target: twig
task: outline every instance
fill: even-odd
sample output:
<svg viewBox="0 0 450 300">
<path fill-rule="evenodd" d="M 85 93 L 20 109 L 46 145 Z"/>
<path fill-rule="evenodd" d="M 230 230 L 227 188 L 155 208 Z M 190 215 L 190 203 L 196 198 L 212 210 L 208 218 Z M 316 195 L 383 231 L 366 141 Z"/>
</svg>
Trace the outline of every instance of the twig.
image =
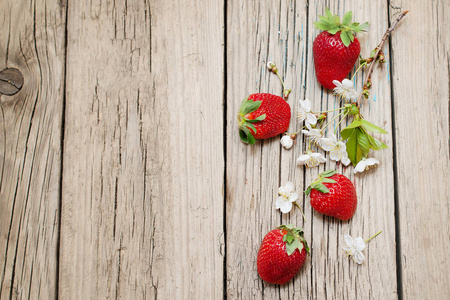
<svg viewBox="0 0 450 300">
<path fill-rule="evenodd" d="M 373 55 L 373 59 L 370 63 L 370 66 L 363 86 L 366 86 L 369 81 L 371 77 L 371 74 L 373 71 L 374 66 L 385 42 L 389 36 L 395 28 L 399 22 L 409 11 L 405 11 L 401 13 L 400 13 L 396 20 L 392 23 L 391 27 L 387 29 L 380 43 L 376 48 L 377 50 L 374 56 Z M 361 98 L 364 95 L 361 93 L 358 98 L 357 101 L 358 106 L 359 106 Z"/>
</svg>

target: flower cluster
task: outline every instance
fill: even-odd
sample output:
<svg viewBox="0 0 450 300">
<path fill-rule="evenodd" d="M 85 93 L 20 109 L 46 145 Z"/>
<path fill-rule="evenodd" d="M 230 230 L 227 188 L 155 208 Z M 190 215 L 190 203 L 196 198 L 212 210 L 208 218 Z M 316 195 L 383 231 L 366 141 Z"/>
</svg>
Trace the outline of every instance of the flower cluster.
<svg viewBox="0 0 450 300">
<path fill-rule="evenodd" d="M 292 148 L 295 139 L 300 132 L 308 139 L 308 150 L 297 159 L 297 165 L 305 165 L 308 167 L 316 167 L 327 161 L 325 157 L 322 153 L 312 150 L 321 149 L 328 153 L 331 160 L 342 163 L 346 167 L 352 162 L 348 155 L 347 146 L 344 139 L 338 139 L 337 134 L 337 130 L 340 123 L 349 114 L 359 115 L 359 109 L 351 104 L 346 104 L 342 107 L 331 111 L 340 111 L 329 123 L 323 124 L 328 111 L 322 112 L 313 112 L 311 102 L 307 99 L 299 101 L 299 105 L 297 113 L 298 122 L 305 125 L 297 133 L 289 134 L 282 137 L 280 141 L 282 146 L 286 149 Z M 345 79 L 341 82 L 334 80 L 333 82 L 336 86 L 333 92 L 346 102 L 353 101 L 359 97 L 358 93 L 354 88 L 352 81 Z M 379 164 L 379 161 L 373 158 L 363 157 L 356 162 L 354 173 L 362 172 Z M 325 128 L 341 115 L 341 120 L 336 127 L 334 132 L 330 132 L 325 137 Z"/>
</svg>

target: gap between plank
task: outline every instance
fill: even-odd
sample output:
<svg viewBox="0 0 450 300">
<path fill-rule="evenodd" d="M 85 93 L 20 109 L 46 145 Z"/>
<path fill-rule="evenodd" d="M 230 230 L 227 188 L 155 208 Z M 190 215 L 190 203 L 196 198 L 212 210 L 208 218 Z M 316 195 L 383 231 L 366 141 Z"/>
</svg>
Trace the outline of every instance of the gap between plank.
<svg viewBox="0 0 450 300">
<path fill-rule="evenodd" d="M 56 243 L 56 277 L 55 290 L 56 299 L 59 299 L 60 260 L 61 240 L 61 235 L 62 203 L 62 191 L 63 181 L 64 159 L 64 147 L 65 125 L 66 99 L 67 92 L 66 88 L 67 84 L 67 62 L 68 28 L 68 5 L 69 1 L 67 0 L 65 4 L 65 26 L 64 47 L 65 51 L 64 56 L 64 68 L 63 91 L 63 97 L 61 117 L 61 127 L 60 146 L 61 156 L 60 171 L 59 194 L 59 199 L 58 207 L 59 207 L 57 240 Z"/>
<path fill-rule="evenodd" d="M 392 129 L 393 150 L 393 169 L 394 187 L 398 187 L 398 174 L 396 138 L 395 124 L 395 109 L 393 70 L 394 65 L 393 63 L 392 42 L 392 38 L 391 34 L 388 38 L 389 52 L 389 75 L 391 79 L 390 87 L 391 99 L 391 111 Z M 399 211 L 399 201 L 398 190 L 394 188 L 394 207 L 395 229 L 396 255 L 396 265 L 397 291 L 398 299 L 403 300 L 402 272 L 401 251 L 401 245 Z M 387 0 L 387 11 L 388 27 L 392 26 L 391 25 L 390 15 L 390 0 Z"/>
<path fill-rule="evenodd" d="M 227 299 L 227 266 L 226 262 L 227 246 L 227 217 L 226 211 L 227 209 L 227 139 L 226 141 L 227 133 L 227 0 L 224 0 L 224 11 L 223 15 L 224 29 L 224 45 L 223 49 L 224 53 L 223 60 L 223 123 L 223 149 L 224 167 L 223 190 L 223 242 L 224 244 L 223 249 L 223 300 Z"/>
</svg>

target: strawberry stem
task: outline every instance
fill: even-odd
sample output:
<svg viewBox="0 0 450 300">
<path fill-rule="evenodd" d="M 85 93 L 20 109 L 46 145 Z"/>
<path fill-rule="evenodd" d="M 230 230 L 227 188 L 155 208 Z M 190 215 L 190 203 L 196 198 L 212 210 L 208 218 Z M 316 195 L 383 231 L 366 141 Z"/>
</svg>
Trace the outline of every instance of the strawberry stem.
<svg viewBox="0 0 450 300">
<path fill-rule="evenodd" d="M 306 222 L 306 218 L 301 207 L 300 208 L 299 204 L 296 203 L 298 202 L 293 202 L 300 210 L 302 214 L 305 224 Z"/>
<path fill-rule="evenodd" d="M 332 112 L 344 109 L 347 107 L 341 107 L 336 109 L 325 111 L 313 112 L 314 114 L 318 114 Z"/>
<path fill-rule="evenodd" d="M 338 123 L 335 128 L 334 134 L 336 135 L 337 133 L 337 129 L 338 131 L 339 126 L 342 122 L 344 119 L 345 121 L 345 119 L 348 114 L 349 113 L 345 113 L 344 115 Z"/>
<path fill-rule="evenodd" d="M 355 76 L 362 67 L 367 65 L 366 61 L 365 63 L 360 64 L 360 65 L 355 72 L 351 78 L 351 80 L 352 82 Z"/>
<path fill-rule="evenodd" d="M 409 11 L 403 11 L 392 24 L 390 28 L 387 29 L 380 43 L 375 49 L 377 49 L 377 50 L 374 55 L 374 59 L 370 62 L 370 66 L 363 86 L 367 86 L 368 83 L 370 79 L 376 61 L 380 53 L 384 44 L 391 33 L 392 33 L 399 22 Z M 360 102 L 360 101 L 363 95 L 362 92 L 359 96 L 357 102 L 359 106 Z"/>
<path fill-rule="evenodd" d="M 270 62 L 269 61 L 268 66 L 269 71 L 270 71 L 276 74 L 280 80 L 282 84 L 283 88 L 283 96 L 285 100 L 287 100 L 289 93 L 290 95 L 291 89 L 286 89 L 284 82 L 280 75 L 279 76 L 278 70 L 275 64 L 276 63 Z"/>
<path fill-rule="evenodd" d="M 322 127 L 321 132 L 325 130 L 326 127 L 332 123 L 335 119 L 344 114 L 344 112 L 342 112 L 338 114 L 329 121 L 326 125 Z"/>
<path fill-rule="evenodd" d="M 365 241 L 365 243 L 367 243 L 381 233 L 383 231 L 380 231 Z"/>
</svg>

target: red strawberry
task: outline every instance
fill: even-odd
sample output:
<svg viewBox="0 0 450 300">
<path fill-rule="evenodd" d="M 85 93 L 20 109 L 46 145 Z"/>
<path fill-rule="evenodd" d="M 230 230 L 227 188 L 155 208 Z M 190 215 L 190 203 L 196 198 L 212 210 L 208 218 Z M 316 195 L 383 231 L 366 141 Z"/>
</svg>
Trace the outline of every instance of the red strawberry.
<svg viewBox="0 0 450 300">
<path fill-rule="evenodd" d="M 251 95 L 242 102 L 238 116 L 239 128 L 239 132 L 241 139 L 246 143 L 253 144 L 257 141 L 254 139 L 265 139 L 276 136 L 284 132 L 288 129 L 291 115 L 290 105 L 281 97 L 266 93 L 257 93 Z"/>
<path fill-rule="evenodd" d="M 310 196 L 310 201 L 311 205 L 317 212 L 343 220 L 347 220 L 351 218 L 356 211 L 357 203 L 357 197 L 355 188 L 351 181 L 346 176 L 339 174 L 332 170 L 328 170 L 320 174 L 318 179 L 309 186 L 305 193 Z"/>
<path fill-rule="evenodd" d="M 291 280 L 299 271 L 306 259 L 306 254 L 309 250 L 307 243 L 303 236 L 303 229 L 294 227 L 294 225 L 283 225 L 269 232 L 264 238 L 260 247 L 257 258 L 257 269 L 259 274 L 262 279 L 270 283 L 277 284 L 284 284 Z"/>
<path fill-rule="evenodd" d="M 313 43 L 313 51 L 316 74 L 316 76 L 320 84 L 327 89 L 333 89 L 335 86 L 332 81 L 337 80 L 340 82 L 347 77 L 354 65 L 360 53 L 360 43 L 353 33 L 361 32 L 370 25 L 367 23 L 362 24 L 356 23 L 351 23 L 352 15 L 351 11 L 346 13 L 341 24 L 339 16 L 333 16 L 328 8 L 326 10 L 326 16 L 319 16 L 320 20 L 314 23 L 316 28 L 324 31 L 319 34 L 315 39 Z"/>
</svg>

